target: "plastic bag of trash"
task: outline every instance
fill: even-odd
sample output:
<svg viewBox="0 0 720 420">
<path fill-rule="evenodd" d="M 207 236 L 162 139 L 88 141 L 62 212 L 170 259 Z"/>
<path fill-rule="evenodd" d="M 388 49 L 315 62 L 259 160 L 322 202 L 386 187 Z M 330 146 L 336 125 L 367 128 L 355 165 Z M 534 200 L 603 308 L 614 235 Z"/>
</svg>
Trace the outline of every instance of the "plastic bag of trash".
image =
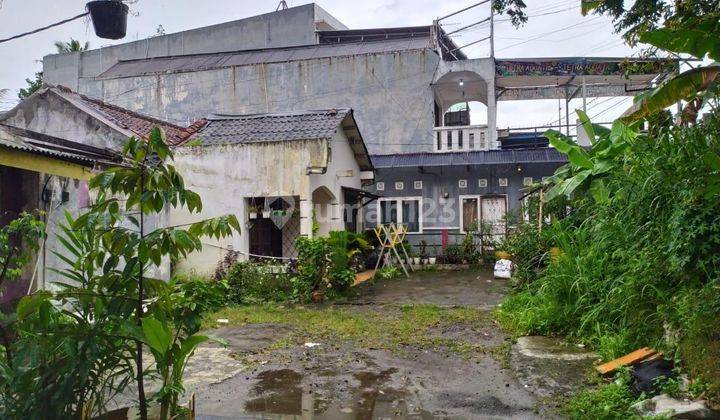
<svg viewBox="0 0 720 420">
<path fill-rule="evenodd" d="M 513 265 L 512 261 L 505 259 L 501 259 L 496 261 L 494 268 L 494 277 L 497 278 L 509 279 L 512 275 Z"/>
</svg>

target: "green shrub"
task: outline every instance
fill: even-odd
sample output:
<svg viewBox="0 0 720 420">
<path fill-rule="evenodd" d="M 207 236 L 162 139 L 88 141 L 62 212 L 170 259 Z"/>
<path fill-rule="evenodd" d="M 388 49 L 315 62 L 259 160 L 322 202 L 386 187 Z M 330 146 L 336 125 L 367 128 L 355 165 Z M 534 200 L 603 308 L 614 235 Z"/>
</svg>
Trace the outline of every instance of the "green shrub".
<svg viewBox="0 0 720 420">
<path fill-rule="evenodd" d="M 296 245 L 298 251 L 297 276 L 296 283 L 299 295 L 306 300 L 314 291 L 323 292 L 331 296 L 340 294 L 349 288 L 355 280 L 355 274 L 350 265 L 351 258 L 355 256 L 358 249 L 353 245 L 351 238 L 347 233 L 331 232 L 331 236 L 325 237 L 308 238 L 302 237 L 298 238 Z M 361 238 L 356 235 L 353 239 Z"/>
<path fill-rule="evenodd" d="M 561 412 L 571 419 L 585 420 L 586 419 L 615 419 L 622 420 L 626 419 L 639 418 L 639 416 L 632 411 L 631 406 L 635 401 L 635 398 L 630 391 L 628 387 L 628 383 L 629 379 L 627 374 L 622 374 L 613 382 L 586 389 L 576 393 L 569 398 L 562 407 Z"/>
<path fill-rule="evenodd" d="M 502 323 L 516 333 L 564 334 L 594 346 L 604 358 L 616 357 L 642 346 L 656 347 L 672 354 L 677 351 L 688 371 L 707 380 L 709 389 L 720 390 L 720 375 L 714 362 L 718 357 L 720 337 L 716 334 L 720 310 L 720 217 L 720 200 L 717 195 L 718 171 L 712 164 L 720 149 L 720 125 L 715 117 L 707 117 L 704 122 L 692 127 L 669 128 L 652 137 L 640 136 L 633 140 L 626 152 L 604 180 L 611 194 L 606 201 L 595 201 L 589 193 L 574 196 L 565 218 L 556 218 L 540 237 L 527 234 L 508 239 L 508 251 L 522 257 L 518 264 L 538 268 L 537 277 L 507 298 L 498 314 Z M 548 238 L 563 251 L 544 268 L 532 261 L 549 245 L 544 238 Z"/>
<path fill-rule="evenodd" d="M 461 264 L 463 261 L 463 250 L 461 246 L 457 244 L 451 244 L 446 247 L 445 254 L 445 259 L 446 263 L 451 264 Z"/>
<path fill-rule="evenodd" d="M 549 261 L 549 252 L 551 241 L 547 229 L 543 232 L 539 232 L 536 223 L 520 223 L 512 233 L 508 235 L 498 247 L 499 250 L 509 253 L 515 265 L 515 271 L 513 274 L 513 281 L 518 287 L 532 282 L 543 272 Z"/>
<path fill-rule="evenodd" d="M 254 262 L 242 261 L 232 265 L 228 271 L 225 280 L 228 285 L 228 300 L 233 303 L 240 304 L 263 302 L 270 302 L 291 300 L 297 296 L 300 292 L 296 291 L 296 285 L 290 275 L 285 273 L 271 273 L 268 267 Z"/>
<path fill-rule="evenodd" d="M 173 293 L 171 307 L 167 310 L 172 313 L 173 317 L 179 320 L 184 330 L 192 334 L 199 331 L 203 315 L 208 312 L 216 311 L 230 302 L 228 298 L 229 286 L 225 280 L 213 280 L 194 275 L 177 276 L 168 283 Z"/>
<path fill-rule="evenodd" d="M 396 266 L 387 266 L 381 268 L 377 270 L 376 276 L 381 279 L 390 279 L 395 278 L 400 276 L 401 272 Z"/>
<path fill-rule="evenodd" d="M 475 243 L 474 235 L 469 231 L 467 231 L 461 244 L 462 252 L 462 260 L 470 264 L 474 264 L 479 262 L 480 258 L 480 253 Z"/>
</svg>

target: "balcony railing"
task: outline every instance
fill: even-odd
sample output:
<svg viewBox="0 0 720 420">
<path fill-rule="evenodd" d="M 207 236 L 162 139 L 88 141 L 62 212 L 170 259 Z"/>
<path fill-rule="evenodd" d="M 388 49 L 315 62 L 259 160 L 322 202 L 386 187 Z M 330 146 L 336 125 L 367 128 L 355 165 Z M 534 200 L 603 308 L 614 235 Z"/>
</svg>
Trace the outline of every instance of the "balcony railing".
<svg viewBox="0 0 720 420">
<path fill-rule="evenodd" d="M 490 150 L 498 147 L 490 138 L 487 125 L 470 125 L 466 126 L 456 126 L 434 127 L 434 152 L 462 152 L 467 151 Z"/>
</svg>

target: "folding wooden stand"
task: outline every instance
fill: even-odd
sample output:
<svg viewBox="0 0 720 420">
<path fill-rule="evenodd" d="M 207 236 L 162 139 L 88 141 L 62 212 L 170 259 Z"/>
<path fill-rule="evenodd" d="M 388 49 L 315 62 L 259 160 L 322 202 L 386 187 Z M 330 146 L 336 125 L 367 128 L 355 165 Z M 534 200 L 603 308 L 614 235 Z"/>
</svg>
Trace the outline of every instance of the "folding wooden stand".
<svg viewBox="0 0 720 420">
<path fill-rule="evenodd" d="M 391 260 L 394 256 L 402 268 L 406 276 L 409 277 L 409 274 L 405 264 L 409 258 L 407 253 L 402 245 L 404 239 L 407 233 L 407 229 L 404 225 L 391 223 L 387 225 L 380 225 L 373 229 L 381 247 L 381 251 L 375 266 L 376 271 L 380 266 L 382 260 L 382 262 L 384 267 L 385 264 L 383 257 L 388 254 Z M 397 249 L 397 245 L 399 245 L 405 258 L 403 261 Z M 410 264 L 410 270 L 414 271 L 414 267 Z"/>
</svg>

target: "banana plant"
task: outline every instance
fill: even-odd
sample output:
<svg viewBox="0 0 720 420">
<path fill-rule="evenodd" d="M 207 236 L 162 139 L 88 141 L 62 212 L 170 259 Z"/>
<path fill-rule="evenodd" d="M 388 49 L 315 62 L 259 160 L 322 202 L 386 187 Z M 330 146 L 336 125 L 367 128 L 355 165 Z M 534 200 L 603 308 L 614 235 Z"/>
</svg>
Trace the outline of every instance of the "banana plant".
<svg viewBox="0 0 720 420">
<path fill-rule="evenodd" d="M 212 337 L 199 334 L 185 335 L 181 328 L 170 329 L 171 322 L 165 320 L 161 321 L 153 316 L 143 317 L 140 329 L 130 322 L 127 326 L 128 331 L 138 340 L 148 346 L 154 358 L 157 371 L 162 383 L 161 387 L 155 394 L 153 399 L 160 403 L 160 419 L 165 420 L 175 417 L 179 411 L 178 398 L 185 390 L 183 384 L 183 377 L 188 361 L 200 344 L 210 341 L 221 341 Z"/>
<path fill-rule="evenodd" d="M 662 27 L 650 30 L 638 29 L 639 41 L 676 56 L 687 53 L 700 61 L 708 59 L 716 61 L 709 65 L 702 65 L 675 75 L 656 87 L 636 97 L 634 104 L 622 115 L 621 120 L 626 123 L 630 123 L 647 118 L 680 101 L 688 101 L 688 110 L 679 116 L 680 123 L 694 123 L 701 108 L 707 103 L 717 99 L 720 82 L 720 11 L 715 5 L 713 9 L 706 9 L 690 2 L 677 2 L 674 13 L 664 20 Z M 617 0 L 581 0 L 581 10 L 583 15 L 601 9 L 607 10 L 617 10 Z"/>
<path fill-rule="evenodd" d="M 610 129 L 596 124 L 592 124 L 586 113 L 581 110 L 576 110 L 583 129 L 590 140 L 592 147 L 586 149 L 579 145 L 571 138 L 555 130 L 549 130 L 544 133 L 552 146 L 568 157 L 568 163 L 557 170 L 545 183 L 547 190 L 543 197 L 544 202 L 549 202 L 560 196 L 570 196 L 577 191 L 588 190 L 596 202 L 604 202 L 609 198 L 610 194 L 605 178 L 618 164 L 618 157 L 623 154 L 633 140 L 638 136 L 637 124 L 627 125 L 619 121 L 615 121 Z"/>
</svg>

